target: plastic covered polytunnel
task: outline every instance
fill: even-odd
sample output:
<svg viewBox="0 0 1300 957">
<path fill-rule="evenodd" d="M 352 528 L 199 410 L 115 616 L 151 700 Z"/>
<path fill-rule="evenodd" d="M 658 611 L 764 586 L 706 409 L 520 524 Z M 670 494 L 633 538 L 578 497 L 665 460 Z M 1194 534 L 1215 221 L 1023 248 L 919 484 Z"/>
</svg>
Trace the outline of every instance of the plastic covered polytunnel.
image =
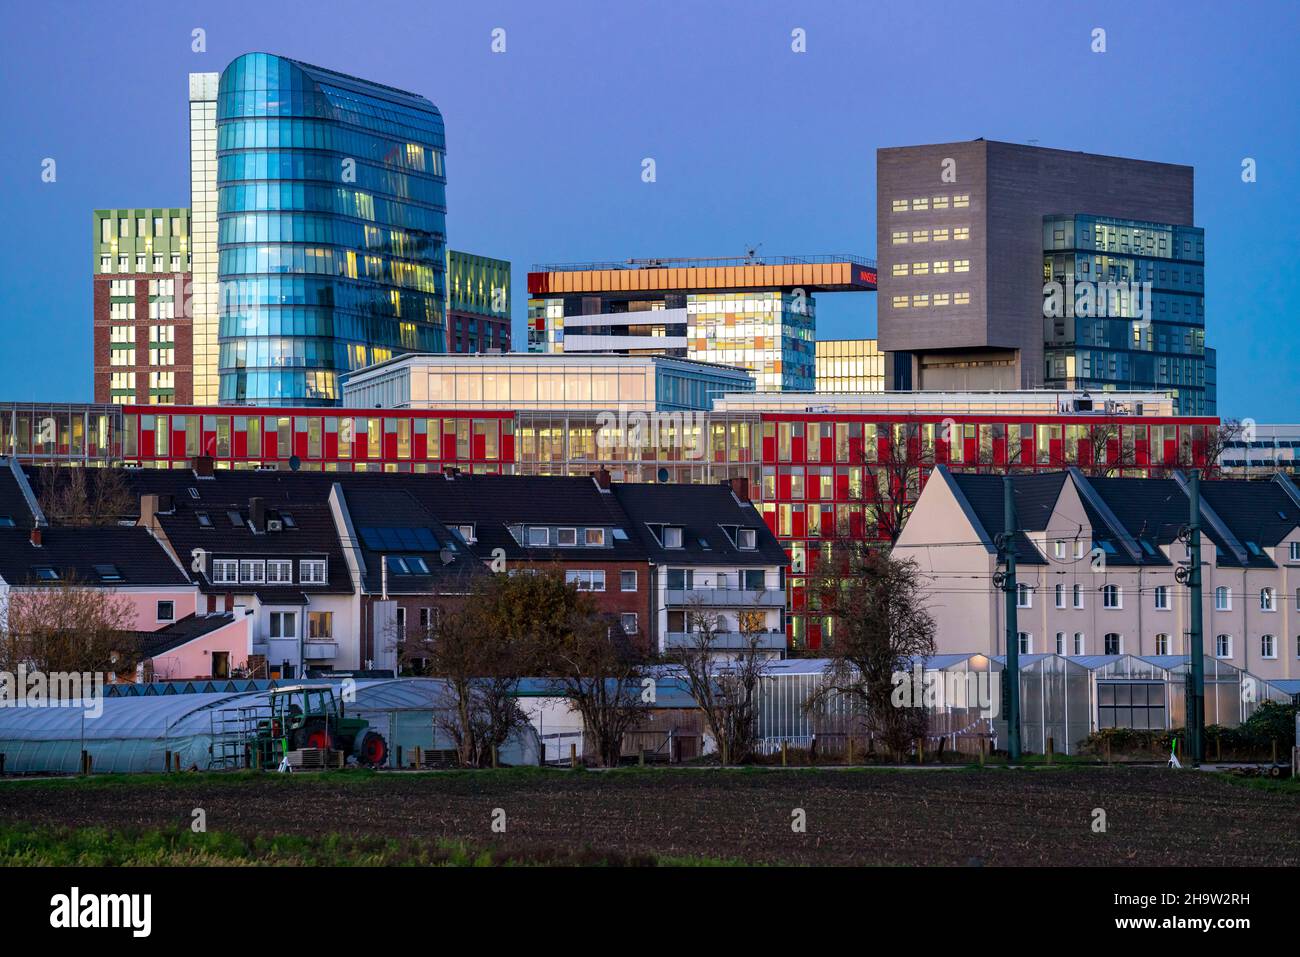
<svg viewBox="0 0 1300 957">
<path fill-rule="evenodd" d="M 268 691 L 236 693 L 187 693 L 106 697 L 87 704 L 67 701 L 56 707 L 0 707 L 0 754 L 4 754 L 6 773 L 77 773 L 83 749 L 90 755 L 94 773 L 163 772 L 168 752 L 178 756 L 181 768 L 204 770 L 241 765 L 242 745 L 227 747 L 234 715 L 266 709 L 271 698 Z M 417 679 L 356 680 L 354 699 L 343 704 L 347 714 L 364 718 L 388 741 L 388 766 L 397 766 L 399 754 L 406 765 L 413 754 L 454 750 L 454 744 L 435 717 L 447 713 L 452 703 L 444 681 Z M 530 726 L 523 726 L 498 753 L 502 764 L 535 764 L 538 760 L 537 738 Z M 344 686 L 338 681 L 311 681 L 302 683 L 332 687 L 341 695 Z"/>
</svg>

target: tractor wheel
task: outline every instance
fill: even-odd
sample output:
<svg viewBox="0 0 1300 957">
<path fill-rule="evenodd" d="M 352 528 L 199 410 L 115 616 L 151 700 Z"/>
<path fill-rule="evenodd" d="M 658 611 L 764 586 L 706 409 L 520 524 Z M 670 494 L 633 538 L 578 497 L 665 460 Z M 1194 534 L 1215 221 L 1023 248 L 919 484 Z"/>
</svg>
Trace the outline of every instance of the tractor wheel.
<svg viewBox="0 0 1300 957">
<path fill-rule="evenodd" d="M 291 746 L 295 749 L 315 748 L 325 750 L 332 749 L 334 745 L 333 737 L 326 726 L 322 723 L 312 723 L 296 732 Z"/>
<path fill-rule="evenodd" d="M 388 751 L 386 740 L 382 735 L 374 731 L 367 731 L 357 745 L 356 750 L 356 756 L 359 763 L 365 766 L 374 767 L 382 766 L 386 762 Z"/>
</svg>

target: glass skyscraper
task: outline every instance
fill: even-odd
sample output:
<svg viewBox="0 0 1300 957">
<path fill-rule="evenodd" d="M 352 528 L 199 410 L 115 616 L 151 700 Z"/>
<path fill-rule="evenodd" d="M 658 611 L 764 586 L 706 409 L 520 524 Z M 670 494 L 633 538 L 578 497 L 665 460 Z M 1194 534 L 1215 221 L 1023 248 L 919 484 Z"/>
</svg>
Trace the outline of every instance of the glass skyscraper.
<svg viewBox="0 0 1300 957">
<path fill-rule="evenodd" d="M 1216 415 L 1214 353 L 1205 344 L 1204 229 L 1196 227 L 1077 214 L 1044 216 L 1044 259 L 1045 385 L 1049 388 L 1111 390 L 1166 391 L 1173 393 L 1177 415 Z"/>
<path fill-rule="evenodd" d="M 330 405 L 339 403 L 338 375 L 411 351 L 443 352 L 446 348 L 445 136 L 440 111 L 424 97 L 274 55 L 255 53 L 236 58 L 221 75 L 217 101 L 217 149 L 220 399 L 221 403 Z"/>
</svg>

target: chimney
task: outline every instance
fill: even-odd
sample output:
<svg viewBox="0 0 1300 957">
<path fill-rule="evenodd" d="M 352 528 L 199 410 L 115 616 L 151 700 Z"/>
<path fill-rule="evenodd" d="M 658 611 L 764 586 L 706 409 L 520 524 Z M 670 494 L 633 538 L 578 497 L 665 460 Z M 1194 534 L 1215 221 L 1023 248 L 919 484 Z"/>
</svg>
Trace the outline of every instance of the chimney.
<svg viewBox="0 0 1300 957">
<path fill-rule="evenodd" d="M 159 511 L 159 495 L 155 493 L 141 495 L 140 502 L 140 512 L 138 524 L 152 530 L 157 527 L 156 517 Z"/>
<path fill-rule="evenodd" d="M 42 531 L 40 527 L 35 527 L 31 530 L 30 537 L 30 541 L 33 547 L 42 547 Z"/>
<path fill-rule="evenodd" d="M 251 524 L 255 533 L 266 531 L 264 498 L 258 496 L 250 497 L 249 504 L 249 515 Z"/>
<path fill-rule="evenodd" d="M 728 480 L 728 484 L 733 494 L 742 502 L 750 502 L 748 477 L 741 476 L 739 477 L 733 477 Z"/>
<path fill-rule="evenodd" d="M 599 488 L 603 491 L 609 491 L 611 486 L 611 475 L 609 471 L 603 467 L 591 473 L 593 479 Z"/>
<path fill-rule="evenodd" d="M 204 455 L 194 458 L 192 464 L 196 477 L 201 478 L 212 478 L 214 475 L 214 461 L 212 457 Z"/>
</svg>

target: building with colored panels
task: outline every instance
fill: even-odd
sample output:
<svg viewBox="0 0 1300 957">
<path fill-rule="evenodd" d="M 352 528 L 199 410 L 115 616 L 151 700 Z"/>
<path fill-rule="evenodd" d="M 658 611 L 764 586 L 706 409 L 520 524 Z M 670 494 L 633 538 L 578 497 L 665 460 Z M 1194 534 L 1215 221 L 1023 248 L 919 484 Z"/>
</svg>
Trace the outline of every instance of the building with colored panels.
<svg viewBox="0 0 1300 957">
<path fill-rule="evenodd" d="M 447 265 L 447 352 L 452 353 L 509 352 L 511 343 L 511 264 L 507 261 L 449 249 Z"/>
<path fill-rule="evenodd" d="M 714 483 L 744 478 L 755 505 L 790 556 L 788 637 L 793 648 L 819 648 L 829 623 L 806 603 L 804 571 L 826 555 L 841 532 L 859 540 L 881 538 L 876 490 L 896 459 L 894 448 L 906 451 L 906 500 L 917 495 L 936 465 L 977 472 L 1042 472 L 1076 466 L 1092 475 L 1153 476 L 1204 465 L 1219 420 L 1173 415 L 1169 397 L 1153 395 L 1095 404 L 1079 394 L 1032 392 L 941 397 L 887 393 L 876 396 L 728 396 L 708 412 L 644 413 L 644 420 L 611 418 L 594 411 L 489 409 L 232 409 L 225 407 L 179 407 L 162 414 L 153 406 L 45 407 L 11 405 L 0 408 L 0 448 L 27 462 L 79 461 L 88 464 L 120 463 L 141 468 L 191 468 L 196 455 L 210 455 L 217 469 L 292 469 L 326 472 L 438 473 L 451 469 L 473 474 L 586 475 L 604 467 L 616 482 Z"/>
<path fill-rule="evenodd" d="M 528 348 L 529 352 L 645 354 L 669 355 L 749 369 L 760 392 L 805 391 L 814 389 L 815 293 L 837 291 L 874 291 L 876 282 L 875 262 L 859 256 L 751 257 L 740 259 L 637 259 L 621 262 L 537 266 L 529 275 Z"/>
<path fill-rule="evenodd" d="M 193 353 L 191 320 L 185 307 L 191 275 L 189 210 L 184 208 L 130 208 L 94 210 L 92 239 L 94 396 L 95 403 L 138 404 L 168 404 L 193 401 L 192 386 Z"/>
</svg>

